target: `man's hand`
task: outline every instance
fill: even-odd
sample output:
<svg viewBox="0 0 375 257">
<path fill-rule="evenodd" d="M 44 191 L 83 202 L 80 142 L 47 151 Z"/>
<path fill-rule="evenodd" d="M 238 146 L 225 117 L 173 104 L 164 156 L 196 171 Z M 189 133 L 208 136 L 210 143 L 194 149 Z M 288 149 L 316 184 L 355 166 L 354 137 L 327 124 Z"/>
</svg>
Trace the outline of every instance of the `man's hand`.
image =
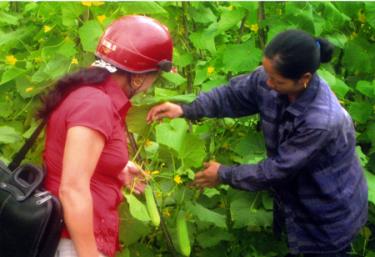
<svg viewBox="0 0 375 257">
<path fill-rule="evenodd" d="M 201 188 L 208 187 L 214 187 L 218 185 L 220 183 L 218 171 L 221 164 L 214 161 L 210 161 L 209 163 L 205 163 L 204 166 L 206 169 L 195 174 L 195 180 L 193 181 L 193 185 Z"/>
<path fill-rule="evenodd" d="M 154 121 L 163 119 L 164 118 L 175 118 L 179 117 L 183 115 L 183 111 L 180 105 L 175 104 L 168 102 L 161 104 L 153 107 L 148 113 L 147 118 L 147 123 L 150 123 Z"/>
<path fill-rule="evenodd" d="M 137 165 L 134 163 L 130 161 L 129 160 L 126 166 L 122 171 L 120 174 L 120 178 L 123 182 L 124 186 L 132 191 L 136 194 L 140 194 L 143 193 L 145 188 L 147 184 L 147 179 L 145 174 L 141 168 Z"/>
</svg>

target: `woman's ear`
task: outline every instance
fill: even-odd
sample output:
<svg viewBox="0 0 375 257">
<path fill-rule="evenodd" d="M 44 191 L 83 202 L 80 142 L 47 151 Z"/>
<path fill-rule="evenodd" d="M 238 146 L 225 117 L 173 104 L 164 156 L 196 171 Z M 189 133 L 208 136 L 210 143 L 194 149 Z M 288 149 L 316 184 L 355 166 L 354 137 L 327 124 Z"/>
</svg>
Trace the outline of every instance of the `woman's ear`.
<svg viewBox="0 0 375 257">
<path fill-rule="evenodd" d="M 141 87 L 142 87 L 143 84 L 146 78 L 146 75 L 144 74 L 132 74 L 131 77 L 130 85 L 132 89 L 136 90 Z"/>
<path fill-rule="evenodd" d="M 299 80 L 300 84 L 304 85 L 304 87 L 306 87 L 312 78 L 312 74 L 309 72 L 304 74 L 303 74 L 301 78 Z"/>
</svg>

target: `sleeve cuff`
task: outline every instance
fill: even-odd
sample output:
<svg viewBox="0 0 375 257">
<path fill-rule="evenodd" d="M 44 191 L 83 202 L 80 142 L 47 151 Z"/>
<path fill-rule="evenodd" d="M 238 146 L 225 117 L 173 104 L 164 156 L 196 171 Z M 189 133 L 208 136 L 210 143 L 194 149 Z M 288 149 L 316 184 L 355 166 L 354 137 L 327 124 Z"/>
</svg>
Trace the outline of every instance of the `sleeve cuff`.
<svg viewBox="0 0 375 257">
<path fill-rule="evenodd" d="M 219 179 L 221 183 L 225 184 L 229 184 L 231 180 L 232 176 L 232 168 L 233 167 L 229 166 L 220 165 L 218 172 L 219 175 Z"/>
<path fill-rule="evenodd" d="M 191 104 L 180 104 L 181 107 L 183 111 L 183 113 L 182 117 L 186 118 L 190 120 L 194 121 L 198 120 L 196 112 Z"/>
</svg>

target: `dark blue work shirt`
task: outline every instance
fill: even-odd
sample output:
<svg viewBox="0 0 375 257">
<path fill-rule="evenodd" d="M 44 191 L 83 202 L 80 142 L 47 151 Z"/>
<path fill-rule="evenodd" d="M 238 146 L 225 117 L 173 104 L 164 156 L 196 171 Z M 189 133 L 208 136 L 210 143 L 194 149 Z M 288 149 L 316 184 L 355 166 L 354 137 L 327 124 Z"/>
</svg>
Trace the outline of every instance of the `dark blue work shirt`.
<svg viewBox="0 0 375 257">
<path fill-rule="evenodd" d="M 268 156 L 265 160 L 257 164 L 229 166 L 220 165 L 219 174 L 221 181 L 235 188 L 251 191 L 270 189 L 274 194 L 274 224 L 283 224 L 286 230 L 290 253 L 323 253 L 336 252 L 348 246 L 360 229 L 366 222 L 368 210 L 367 185 L 355 151 L 355 133 L 352 121 L 347 112 L 343 109 L 325 81 L 314 75 L 307 88 L 294 102 L 289 103 L 287 97 L 279 94 L 266 85 L 267 75 L 261 66 L 253 73 L 233 78 L 227 86 L 223 86 L 202 94 L 191 104 L 182 106 L 186 118 L 194 120 L 204 117 L 239 117 L 259 113 Z"/>
</svg>

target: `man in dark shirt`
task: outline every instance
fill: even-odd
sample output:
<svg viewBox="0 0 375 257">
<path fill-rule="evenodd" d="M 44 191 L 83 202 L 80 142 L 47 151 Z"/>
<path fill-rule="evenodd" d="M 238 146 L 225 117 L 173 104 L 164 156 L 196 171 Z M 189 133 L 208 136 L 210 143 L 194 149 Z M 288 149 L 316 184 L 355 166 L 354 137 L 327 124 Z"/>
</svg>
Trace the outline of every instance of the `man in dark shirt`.
<svg viewBox="0 0 375 257">
<path fill-rule="evenodd" d="M 235 188 L 249 191 L 270 190 L 274 193 L 274 226 L 277 231 L 284 227 L 287 235 L 290 255 L 302 253 L 306 256 L 332 257 L 337 256 L 347 256 L 348 247 L 355 236 L 367 220 L 367 185 L 355 151 L 355 133 L 352 121 L 348 114 L 340 105 L 336 97 L 325 82 L 315 72 L 321 62 L 329 61 L 333 53 L 328 51 L 331 44 L 321 38 L 317 40 L 302 31 L 291 30 L 281 33 L 267 46 L 262 67 L 247 75 L 238 76 L 230 81 L 229 85 L 216 88 L 210 92 L 201 94 L 194 102 L 188 105 L 178 105 L 167 103 L 154 107 L 147 116 L 149 121 L 166 117 L 172 118 L 182 116 L 193 121 L 205 117 L 239 117 L 259 113 L 267 151 L 267 158 L 258 164 L 227 166 L 212 161 L 206 165 L 206 169 L 196 174 L 195 184 L 200 187 L 211 187 L 221 183 L 228 184 Z"/>
</svg>

